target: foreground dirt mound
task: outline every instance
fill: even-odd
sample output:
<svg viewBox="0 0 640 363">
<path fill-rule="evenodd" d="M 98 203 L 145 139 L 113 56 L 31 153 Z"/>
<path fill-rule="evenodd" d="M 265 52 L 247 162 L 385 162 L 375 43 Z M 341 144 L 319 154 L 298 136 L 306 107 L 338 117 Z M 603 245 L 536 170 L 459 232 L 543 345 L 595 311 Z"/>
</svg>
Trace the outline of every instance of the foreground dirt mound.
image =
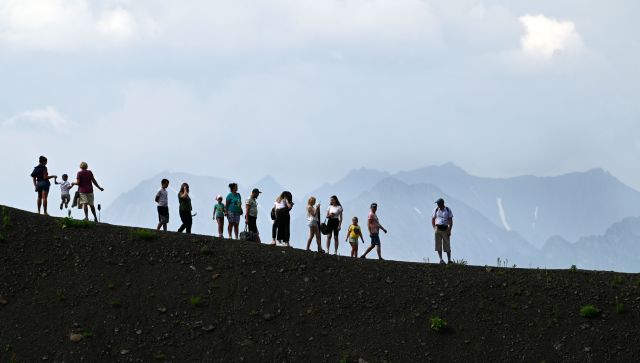
<svg viewBox="0 0 640 363">
<path fill-rule="evenodd" d="M 156 234 L 124 227 L 96 224 L 74 226 L 61 220 L 1 207 L 0 236 L 0 362 L 74 361 L 273 362 L 287 361 L 334 362 L 363 360 L 368 362 L 481 361 L 574 362 L 637 361 L 640 351 L 640 275 L 582 271 L 557 271 L 420 264 L 334 257 L 292 249 L 171 233 Z M 590 304 L 600 311 L 591 318 L 580 316 L 580 308 Z M 443 319 L 448 325 L 439 332 L 430 328 L 434 316 Z"/>
</svg>

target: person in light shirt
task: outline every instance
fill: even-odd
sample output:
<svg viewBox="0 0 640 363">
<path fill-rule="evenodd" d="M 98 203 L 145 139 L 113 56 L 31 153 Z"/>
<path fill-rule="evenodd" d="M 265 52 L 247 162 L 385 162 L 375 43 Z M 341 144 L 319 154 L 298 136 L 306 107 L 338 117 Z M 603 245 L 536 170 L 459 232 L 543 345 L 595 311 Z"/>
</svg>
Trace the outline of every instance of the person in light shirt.
<svg viewBox="0 0 640 363">
<path fill-rule="evenodd" d="M 435 238 L 435 247 L 440 259 L 440 264 L 445 264 L 441 254 L 443 250 L 447 253 L 448 263 L 452 263 L 451 254 L 450 240 L 453 224 L 453 215 L 450 209 L 445 206 L 445 201 L 440 197 L 436 202 L 437 206 L 432 215 L 432 226 L 434 230 Z"/>
</svg>

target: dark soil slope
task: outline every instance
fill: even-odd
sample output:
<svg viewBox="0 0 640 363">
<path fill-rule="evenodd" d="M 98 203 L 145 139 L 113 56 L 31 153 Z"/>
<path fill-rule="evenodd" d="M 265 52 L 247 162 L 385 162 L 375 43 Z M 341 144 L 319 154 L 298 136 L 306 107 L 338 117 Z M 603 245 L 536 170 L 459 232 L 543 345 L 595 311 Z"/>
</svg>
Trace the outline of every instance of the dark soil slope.
<svg viewBox="0 0 640 363">
<path fill-rule="evenodd" d="M 66 361 L 111 362 L 119 361 L 228 362 L 337 362 L 341 361 L 396 362 L 456 361 L 461 362 L 560 362 L 636 361 L 640 355 L 640 292 L 638 275 L 582 271 L 557 271 L 418 264 L 327 256 L 300 250 L 171 233 L 155 234 L 136 233 L 130 228 L 92 224 L 92 228 L 61 227 L 60 220 L 3 207 L 0 232 L 0 362 Z M 591 319 L 580 316 L 580 308 L 591 303 L 602 313 Z M 445 319 L 448 328 L 438 333 L 430 328 L 432 317 Z"/>
</svg>

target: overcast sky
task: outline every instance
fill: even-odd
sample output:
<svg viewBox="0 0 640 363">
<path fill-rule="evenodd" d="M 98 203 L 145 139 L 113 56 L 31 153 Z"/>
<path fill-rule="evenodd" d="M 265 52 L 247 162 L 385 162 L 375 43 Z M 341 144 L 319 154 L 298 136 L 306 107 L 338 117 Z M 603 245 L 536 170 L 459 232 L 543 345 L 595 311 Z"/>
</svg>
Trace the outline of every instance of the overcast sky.
<svg viewBox="0 0 640 363">
<path fill-rule="evenodd" d="M 635 189 L 640 189 L 637 161 L 640 154 L 640 22 L 639 0 L 608 2 L 589 0 L 474 1 L 470 0 L 102 0 L 0 0 L 0 144 L 2 176 L 0 203 L 32 209 L 35 197 L 28 177 L 40 154 L 48 155 L 50 173 L 75 175 L 80 161 L 86 160 L 107 191 L 100 197 L 107 203 L 140 181 L 165 170 L 231 178 L 247 184 L 269 174 L 291 189 L 302 190 L 335 180 L 352 168 L 366 167 L 394 171 L 452 162 L 480 176 L 553 175 L 602 166 Z"/>
</svg>

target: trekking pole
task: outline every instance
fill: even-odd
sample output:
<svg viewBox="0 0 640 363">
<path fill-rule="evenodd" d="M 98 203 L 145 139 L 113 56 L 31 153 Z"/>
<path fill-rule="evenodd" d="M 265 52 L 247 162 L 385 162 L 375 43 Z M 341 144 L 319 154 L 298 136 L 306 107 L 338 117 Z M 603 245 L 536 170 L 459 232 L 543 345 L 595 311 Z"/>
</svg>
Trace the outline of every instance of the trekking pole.
<svg viewBox="0 0 640 363">
<path fill-rule="evenodd" d="M 98 221 L 100 224 L 101 218 L 101 204 L 98 204 L 97 208 L 98 210 Z"/>
</svg>

